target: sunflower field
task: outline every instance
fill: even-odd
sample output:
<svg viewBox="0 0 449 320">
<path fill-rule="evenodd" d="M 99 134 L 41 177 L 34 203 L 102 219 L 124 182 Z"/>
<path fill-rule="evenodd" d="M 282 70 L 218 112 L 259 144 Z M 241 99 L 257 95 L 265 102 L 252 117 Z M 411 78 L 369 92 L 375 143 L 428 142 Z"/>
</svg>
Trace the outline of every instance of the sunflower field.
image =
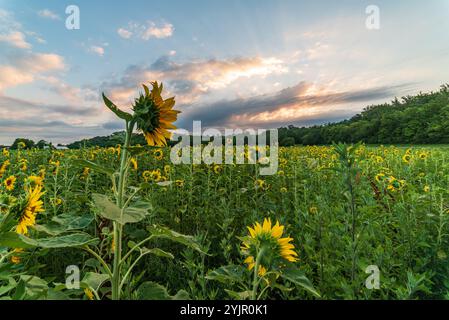
<svg viewBox="0 0 449 320">
<path fill-rule="evenodd" d="M 449 299 L 449 148 L 444 146 L 420 146 L 412 147 L 349 145 L 283 147 L 279 149 L 279 168 L 275 175 L 259 176 L 259 165 L 187 164 L 174 165 L 170 160 L 170 147 L 163 146 L 178 112 L 173 110 L 174 100 L 161 98 L 162 87 L 155 82 L 151 91 L 147 89 L 136 101 L 132 115 L 120 110 L 105 96 L 105 105 L 126 123 L 127 137 L 123 145 L 107 148 L 87 148 L 76 150 L 5 149 L 0 152 L 0 298 L 17 300 L 36 299 L 132 300 L 169 299 L 253 299 Z M 149 146 L 131 146 L 128 140 L 135 128 L 144 134 Z M 246 147 L 244 157 L 249 158 L 253 147 Z"/>
<path fill-rule="evenodd" d="M 442 147 L 415 148 L 350 146 L 337 145 L 332 147 L 289 147 L 280 149 L 280 166 L 276 175 L 260 177 L 256 165 L 174 165 L 170 164 L 168 148 L 157 148 L 131 158 L 128 184 L 129 193 L 137 193 L 123 225 L 123 277 L 127 275 L 120 289 L 122 299 L 184 298 L 201 299 L 428 299 L 447 297 L 449 282 L 448 258 L 449 182 L 449 149 Z M 0 297 L 17 299 L 111 299 L 111 274 L 114 257 L 114 221 L 113 184 L 108 177 L 119 164 L 122 150 L 118 148 L 59 151 L 43 150 L 4 151 L 1 155 L 0 222 Z M 380 289 L 368 289 L 365 284 L 366 267 L 376 265 L 380 273 Z M 66 285 L 67 267 L 75 265 L 80 269 L 80 288 L 68 289 Z M 268 243 L 255 276 L 258 287 L 254 288 L 255 250 L 257 238 Z M 101 212 L 105 207 L 110 213 Z"/>
</svg>

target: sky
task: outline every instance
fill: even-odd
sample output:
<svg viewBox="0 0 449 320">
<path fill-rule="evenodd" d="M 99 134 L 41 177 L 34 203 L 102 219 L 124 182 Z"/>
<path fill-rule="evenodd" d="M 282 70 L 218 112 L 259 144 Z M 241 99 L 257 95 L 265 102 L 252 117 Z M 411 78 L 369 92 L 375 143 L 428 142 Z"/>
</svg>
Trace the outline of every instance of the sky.
<svg viewBox="0 0 449 320">
<path fill-rule="evenodd" d="M 440 84 L 449 83 L 449 0 L 342 1 L 260 0 L 238 0 L 214 1 L 206 0 L 128 1 L 0 0 L 0 144 L 9 145 L 18 137 L 64 143 L 123 130 L 123 125 L 104 105 L 101 99 L 102 91 L 121 108 L 128 110 L 141 89 L 141 84 L 156 80 L 164 84 L 164 97 L 176 96 L 176 109 L 181 111 L 176 126 L 191 130 L 193 120 L 201 120 L 203 128 L 275 128 L 288 125 L 305 126 L 338 121 L 351 117 L 369 105 L 387 102 L 396 97 L 439 89 Z M 73 23 L 71 12 L 65 13 L 70 4 L 79 8 L 79 29 L 67 29 L 66 20 Z M 367 8 L 373 5 L 378 8 L 379 15 Z M 372 28 L 378 21 L 378 28 Z"/>
</svg>

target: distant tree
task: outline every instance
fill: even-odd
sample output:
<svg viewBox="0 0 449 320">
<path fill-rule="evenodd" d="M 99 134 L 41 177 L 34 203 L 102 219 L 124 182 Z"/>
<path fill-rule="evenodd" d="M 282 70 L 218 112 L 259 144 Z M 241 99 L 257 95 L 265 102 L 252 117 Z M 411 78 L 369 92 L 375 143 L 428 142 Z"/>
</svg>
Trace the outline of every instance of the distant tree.
<svg viewBox="0 0 449 320">
<path fill-rule="evenodd" d="M 36 148 L 41 149 L 47 148 L 54 149 L 54 148 L 51 142 L 48 142 L 44 140 L 40 140 L 35 146 Z"/>
<path fill-rule="evenodd" d="M 24 145 L 23 149 L 30 149 L 34 147 L 35 145 L 34 141 L 29 139 L 23 138 L 17 138 L 14 142 L 11 147 L 12 150 L 14 150 L 18 149 L 20 143 L 22 142 Z"/>
</svg>

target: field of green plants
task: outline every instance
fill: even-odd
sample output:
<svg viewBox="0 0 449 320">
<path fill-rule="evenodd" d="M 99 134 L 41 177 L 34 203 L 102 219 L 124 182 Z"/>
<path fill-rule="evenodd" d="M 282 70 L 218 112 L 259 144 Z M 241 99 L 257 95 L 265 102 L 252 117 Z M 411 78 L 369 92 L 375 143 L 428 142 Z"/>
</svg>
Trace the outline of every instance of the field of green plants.
<svg viewBox="0 0 449 320">
<path fill-rule="evenodd" d="M 449 298 L 449 229 L 449 149 L 445 147 L 369 147 L 362 145 L 335 145 L 326 147 L 288 147 L 279 149 L 279 171 L 273 176 L 258 176 L 258 165 L 174 165 L 170 163 L 168 147 L 129 147 L 124 158 L 124 147 L 71 150 L 3 150 L 0 157 L 0 298 L 5 299 L 440 299 Z M 374 265 L 379 271 L 379 288 L 367 285 Z"/>
</svg>

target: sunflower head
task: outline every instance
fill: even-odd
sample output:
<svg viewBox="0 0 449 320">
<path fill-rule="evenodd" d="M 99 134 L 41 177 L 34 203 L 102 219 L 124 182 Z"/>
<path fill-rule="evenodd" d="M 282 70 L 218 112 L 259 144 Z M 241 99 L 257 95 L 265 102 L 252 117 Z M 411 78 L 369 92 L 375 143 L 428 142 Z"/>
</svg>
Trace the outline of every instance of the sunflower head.
<svg viewBox="0 0 449 320">
<path fill-rule="evenodd" d="M 164 100 L 161 96 L 163 88 L 162 84 L 159 86 L 157 82 L 151 82 L 152 88 L 151 92 L 147 85 L 143 85 L 144 93 L 141 93 L 139 97 L 135 99 L 133 106 L 137 129 L 143 133 L 147 142 L 151 146 L 164 146 L 167 144 L 166 140 L 171 138 L 171 133 L 167 130 L 176 128 L 173 124 L 177 119 L 177 114 L 181 111 L 173 110 L 175 103 L 174 97 L 169 98 Z"/>
<path fill-rule="evenodd" d="M 264 219 L 263 224 L 256 222 L 252 227 L 248 227 L 249 232 L 249 236 L 242 238 L 242 251 L 247 257 L 244 262 L 247 264 L 249 270 L 252 270 L 255 266 L 257 257 L 260 255 L 260 264 L 258 274 L 262 276 L 269 269 L 280 265 L 282 261 L 286 260 L 290 262 L 296 262 L 298 254 L 294 251 L 295 247 L 292 243 L 293 239 L 289 237 L 282 237 L 285 228 L 277 222 L 273 226 L 270 219 Z"/>
<path fill-rule="evenodd" d="M 43 202 L 41 198 L 43 194 L 42 187 L 38 185 L 34 188 L 29 187 L 27 190 L 27 197 L 26 204 L 23 210 L 18 224 L 16 228 L 16 232 L 24 235 L 28 234 L 28 227 L 34 226 L 35 220 L 37 214 L 44 211 L 44 207 Z"/>
<path fill-rule="evenodd" d="M 5 188 L 9 191 L 10 191 L 14 190 L 16 179 L 16 177 L 15 176 L 11 176 L 7 178 L 4 182 Z"/>
</svg>

